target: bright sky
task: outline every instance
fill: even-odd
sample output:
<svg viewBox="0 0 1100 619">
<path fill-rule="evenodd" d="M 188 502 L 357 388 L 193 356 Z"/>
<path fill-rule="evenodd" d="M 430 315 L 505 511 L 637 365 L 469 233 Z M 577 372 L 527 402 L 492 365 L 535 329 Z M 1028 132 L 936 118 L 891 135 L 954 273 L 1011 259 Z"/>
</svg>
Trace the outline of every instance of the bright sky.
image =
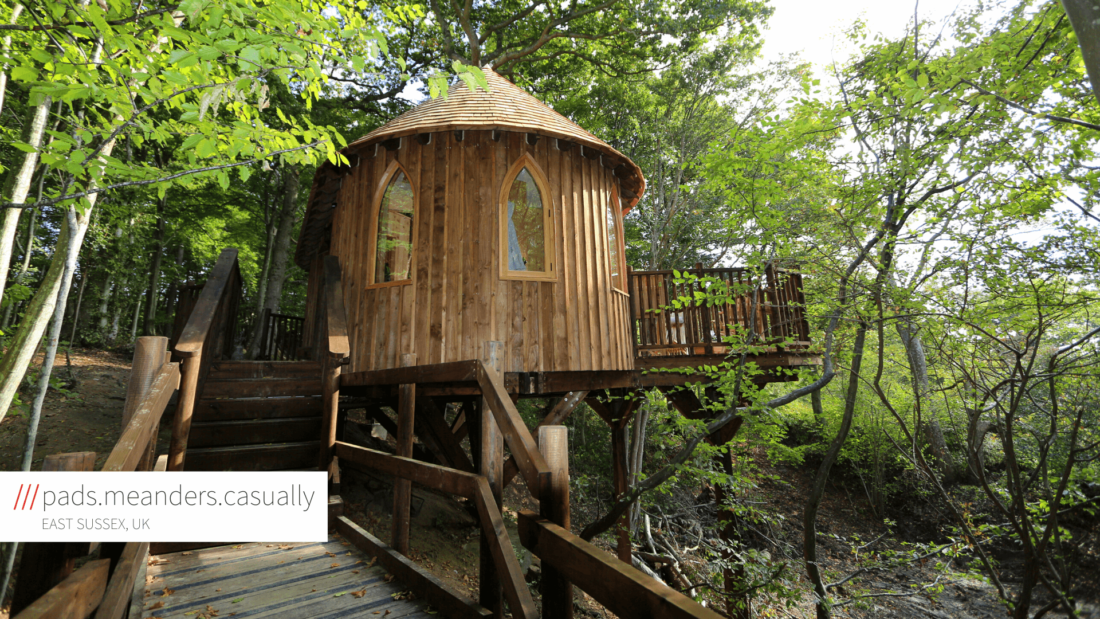
<svg viewBox="0 0 1100 619">
<path fill-rule="evenodd" d="M 836 40 L 835 60 L 844 58 L 841 32 L 861 17 L 868 23 L 868 33 L 880 32 L 889 37 L 901 36 L 913 16 L 915 0 L 771 0 L 775 10 L 764 33 L 765 44 L 763 50 L 765 60 L 776 60 L 780 55 L 801 51 L 803 59 L 815 63 L 816 72 L 822 71 L 834 58 L 834 36 Z M 920 0 L 917 10 L 922 21 L 929 19 L 939 23 L 963 0 Z"/>
</svg>

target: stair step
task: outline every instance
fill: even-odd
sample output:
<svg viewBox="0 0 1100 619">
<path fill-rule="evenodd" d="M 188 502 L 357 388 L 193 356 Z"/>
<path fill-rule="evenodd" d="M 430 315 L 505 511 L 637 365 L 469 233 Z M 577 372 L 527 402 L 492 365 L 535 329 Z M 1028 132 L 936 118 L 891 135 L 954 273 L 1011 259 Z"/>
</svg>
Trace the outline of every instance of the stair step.
<svg viewBox="0 0 1100 619">
<path fill-rule="evenodd" d="M 198 422 L 192 424 L 188 439 L 188 449 L 223 446 L 237 446 L 288 442 L 305 439 L 320 440 L 321 416 L 292 418 Z"/>
<path fill-rule="evenodd" d="M 320 376 L 322 372 L 322 365 L 316 361 L 252 361 L 230 360 L 214 360 L 207 380 L 238 379 L 282 378 L 315 378 Z"/>
<path fill-rule="evenodd" d="M 319 417 L 323 409 L 321 396 L 286 397 L 231 399 L 203 399 L 196 404 L 193 415 L 193 422 L 224 421 L 252 419 L 270 419 L 294 417 Z"/>
<path fill-rule="evenodd" d="M 212 398 L 242 398 L 321 395 L 322 391 L 321 379 L 319 373 L 316 377 L 281 379 L 270 378 L 258 379 L 223 379 L 213 380 L 207 379 L 201 395 L 203 399 Z"/>
<path fill-rule="evenodd" d="M 320 447 L 319 441 L 307 441 L 305 442 L 283 443 L 263 445 L 196 448 L 188 448 L 186 454 L 185 469 L 191 471 L 245 471 L 306 469 L 316 466 Z"/>
</svg>

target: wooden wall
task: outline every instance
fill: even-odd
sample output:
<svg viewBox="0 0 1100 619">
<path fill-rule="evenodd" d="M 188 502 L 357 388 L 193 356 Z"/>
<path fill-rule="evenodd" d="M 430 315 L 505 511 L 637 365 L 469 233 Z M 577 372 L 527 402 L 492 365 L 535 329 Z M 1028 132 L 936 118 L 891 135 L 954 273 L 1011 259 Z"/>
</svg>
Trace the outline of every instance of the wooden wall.
<svg viewBox="0 0 1100 619">
<path fill-rule="evenodd" d="M 460 142 L 453 132 L 432 133 L 430 143 L 422 146 L 415 137 L 402 138 L 396 151 L 370 145 L 360 150 L 360 162 L 343 181 L 333 219 L 330 252 L 341 260 L 352 353 L 351 372 L 398 367 L 401 353 L 414 352 L 420 365 L 482 357 L 483 341 L 496 340 L 505 343 L 505 371 L 632 370 L 633 350 L 630 342 L 628 296 L 611 289 L 605 209 L 617 180 L 598 160 L 582 156 L 580 145 L 559 151 L 556 140 L 542 137 L 532 147 L 523 133 L 499 132 L 495 142 L 490 131 L 466 131 Z M 553 212 L 555 264 L 558 277 L 556 282 L 525 282 L 499 279 L 499 197 L 505 173 L 523 152 L 531 153 L 549 180 Z M 369 288 L 368 258 L 374 247 L 368 231 L 377 206 L 372 204 L 387 167 L 395 157 L 406 170 L 416 192 L 416 244 L 411 285 Z"/>
</svg>

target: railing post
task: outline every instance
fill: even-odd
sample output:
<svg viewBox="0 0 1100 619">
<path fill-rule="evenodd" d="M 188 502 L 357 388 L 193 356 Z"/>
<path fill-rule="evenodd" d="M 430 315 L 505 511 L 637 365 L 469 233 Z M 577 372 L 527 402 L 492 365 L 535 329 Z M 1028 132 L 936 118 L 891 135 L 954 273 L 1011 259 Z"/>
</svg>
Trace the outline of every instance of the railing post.
<svg viewBox="0 0 1100 619">
<path fill-rule="evenodd" d="M 340 377 L 345 359 L 336 357 L 326 354 L 323 359 L 322 398 L 322 441 L 318 464 L 319 470 L 327 470 L 331 467 L 333 450 L 336 438 L 336 420 L 338 413 L 340 382 Z"/>
<path fill-rule="evenodd" d="M 391 546 L 398 552 L 408 555 L 409 551 L 410 510 L 411 498 L 411 481 L 403 478 L 394 478 L 394 499 L 391 538 Z M 396 449 L 396 456 L 409 458 L 413 456 L 415 413 L 415 384 L 401 384 L 398 388 L 398 399 Z M 416 365 L 417 354 L 406 353 L 401 356 L 401 367 L 411 367 Z"/>
<path fill-rule="evenodd" d="M 639 344 L 636 305 L 638 296 L 636 288 L 635 279 L 632 267 L 627 265 L 627 285 L 626 289 L 628 293 L 628 306 L 630 326 L 630 332 L 632 348 L 632 354 L 631 365 L 638 354 L 638 348 Z"/>
<path fill-rule="evenodd" d="M 542 499 L 547 505 L 541 506 L 544 516 L 548 515 L 550 520 L 569 531 L 571 525 L 570 509 L 568 447 L 568 429 L 561 425 L 549 425 L 538 428 L 538 440 L 539 448 L 551 472 L 551 489 L 547 496 Z M 541 587 L 543 603 L 543 616 L 547 619 L 573 619 L 573 585 L 561 572 L 547 564 L 543 564 Z"/>
<path fill-rule="evenodd" d="M 192 416 L 197 395 L 199 376 L 202 366 L 202 349 L 196 353 L 182 353 L 177 350 L 177 354 L 184 356 L 181 363 L 181 375 L 177 405 L 174 417 L 167 467 L 168 471 L 183 471 L 185 456 Z"/>
<path fill-rule="evenodd" d="M 137 338 L 122 416 L 122 431 L 126 429 L 134 413 L 148 393 L 157 374 L 166 361 L 168 338 L 161 336 L 145 336 Z M 155 460 L 156 438 L 158 432 L 154 430 L 147 453 L 137 468 L 140 471 L 149 470 Z"/>
<path fill-rule="evenodd" d="M 471 435 L 471 441 L 478 441 L 476 471 L 487 479 L 499 512 L 502 507 L 503 450 L 503 436 L 486 400 L 483 395 L 479 403 L 477 433 Z M 503 616 L 502 585 L 496 569 L 489 540 L 483 531 L 480 540 L 479 604 L 493 612 L 493 616 L 498 618 Z M 503 377 L 504 349 L 503 343 L 498 341 L 489 341 L 484 343 L 483 360 L 487 369 Z"/>
</svg>

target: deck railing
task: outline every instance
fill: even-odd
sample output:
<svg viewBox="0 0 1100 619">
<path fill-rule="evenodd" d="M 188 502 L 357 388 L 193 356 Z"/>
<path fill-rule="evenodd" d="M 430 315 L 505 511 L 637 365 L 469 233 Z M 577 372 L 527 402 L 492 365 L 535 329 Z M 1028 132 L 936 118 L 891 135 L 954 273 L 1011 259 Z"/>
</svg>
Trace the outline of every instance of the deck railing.
<svg viewBox="0 0 1100 619">
<path fill-rule="evenodd" d="M 213 361 L 220 358 L 229 358 L 233 352 L 237 313 L 240 303 L 242 282 L 238 266 L 236 249 L 228 248 L 223 250 L 195 303 L 173 352 L 175 357 L 182 358 L 180 391 L 173 429 L 167 469 L 175 471 L 183 470 L 192 415 L 196 399 L 200 394 Z"/>
<path fill-rule="evenodd" d="M 273 313 L 266 308 L 261 316 L 262 333 L 257 360 L 288 361 L 300 359 L 300 350 L 303 340 L 305 318 L 285 314 Z"/>
<path fill-rule="evenodd" d="M 149 549 L 149 542 L 109 543 L 99 548 L 99 559 L 90 561 L 79 570 L 73 571 L 75 560 L 94 551 L 99 544 L 79 543 L 31 543 L 24 548 L 11 614 L 18 619 L 36 619 L 85 618 L 94 614 L 95 619 L 124 619 L 130 609 L 134 586 Z M 155 370 L 151 384 L 139 394 L 130 419 L 103 466 L 102 471 L 165 471 L 167 456 L 156 457 L 156 437 L 161 418 L 180 380 L 179 364 L 166 362 L 167 351 L 162 349 L 158 361 L 149 370 Z M 49 455 L 43 463 L 43 471 L 92 471 L 95 463 L 95 452 Z"/>
<path fill-rule="evenodd" d="M 698 265 L 686 270 L 630 271 L 631 319 L 636 357 L 683 355 L 724 355 L 730 351 L 729 338 L 745 338 L 752 332 L 754 344 L 793 350 L 809 346 L 809 328 L 805 316 L 801 273 L 769 266 L 761 273 L 745 268 L 721 268 L 705 269 Z"/>
</svg>

